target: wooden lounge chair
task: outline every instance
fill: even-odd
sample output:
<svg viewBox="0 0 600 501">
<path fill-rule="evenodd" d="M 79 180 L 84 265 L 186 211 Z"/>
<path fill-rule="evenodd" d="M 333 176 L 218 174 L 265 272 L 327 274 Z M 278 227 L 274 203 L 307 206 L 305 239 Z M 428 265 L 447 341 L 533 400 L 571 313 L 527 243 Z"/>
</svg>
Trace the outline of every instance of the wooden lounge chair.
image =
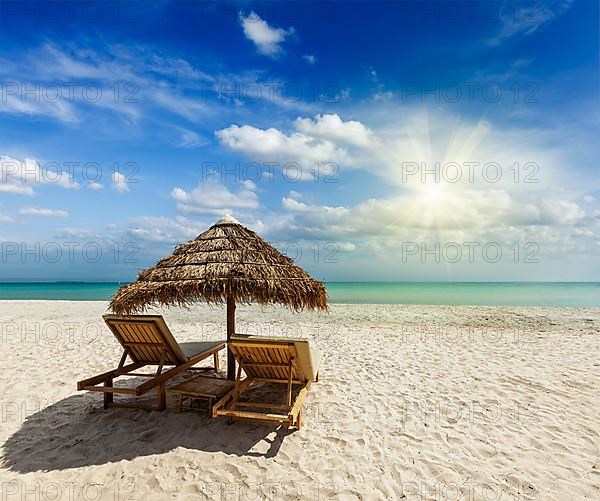
<svg viewBox="0 0 600 501">
<path fill-rule="evenodd" d="M 195 342 L 178 344 L 168 328 L 162 316 L 156 315 L 123 316 L 111 315 L 103 315 L 104 320 L 124 350 L 118 368 L 78 382 L 77 390 L 104 392 L 104 408 L 111 406 L 133 407 L 160 410 L 164 410 L 166 406 L 165 382 L 212 355 L 214 359 L 214 368 L 218 371 L 218 352 L 226 346 L 225 341 L 211 342 Z M 141 396 L 153 388 L 157 388 L 157 407 L 118 404 L 113 401 L 114 393 Z M 122 388 L 113 386 L 114 379 L 120 376 L 138 376 L 150 378 L 145 382 L 134 387 Z M 158 366 L 156 372 L 152 374 L 131 372 L 147 365 Z M 163 372 L 165 365 L 173 367 Z M 132 363 L 125 364 L 128 356 Z"/>
<path fill-rule="evenodd" d="M 232 337 L 228 345 L 238 364 L 235 386 L 227 395 L 213 406 L 212 417 L 225 416 L 231 419 L 244 419 L 275 422 L 300 429 L 301 421 L 302 405 L 312 382 L 318 381 L 319 367 L 323 352 L 310 347 L 308 340 L 277 338 L 268 338 L 253 336 L 243 336 L 238 334 Z M 287 386 L 286 401 L 282 403 L 247 400 L 253 382 L 279 383 Z M 242 370 L 246 377 L 242 380 Z"/>
</svg>

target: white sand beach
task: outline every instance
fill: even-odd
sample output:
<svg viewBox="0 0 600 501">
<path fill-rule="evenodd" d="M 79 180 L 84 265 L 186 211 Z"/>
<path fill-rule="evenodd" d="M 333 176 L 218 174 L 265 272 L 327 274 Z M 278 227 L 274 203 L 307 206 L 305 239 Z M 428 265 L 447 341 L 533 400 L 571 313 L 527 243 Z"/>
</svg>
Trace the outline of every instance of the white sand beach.
<svg viewBox="0 0 600 501">
<path fill-rule="evenodd" d="M 313 384 L 306 402 L 302 430 L 290 432 L 263 424 L 240 422 L 228 425 L 224 419 L 210 420 L 202 412 L 177 413 L 172 396 L 165 412 L 102 408 L 102 395 L 76 391 L 76 381 L 117 366 L 120 356 L 119 346 L 101 320 L 107 303 L 54 301 L 1 301 L 0 430 L 0 487 L 2 500 L 41 499 L 56 500 L 271 499 L 557 500 L 600 499 L 600 309 L 413 306 L 391 305 L 333 305 L 329 313 L 292 313 L 281 308 L 237 307 L 237 331 L 251 334 L 304 336 L 325 352 L 319 382 Z M 162 311 L 178 341 L 225 338 L 225 309 L 199 305 L 191 309 Z"/>
</svg>

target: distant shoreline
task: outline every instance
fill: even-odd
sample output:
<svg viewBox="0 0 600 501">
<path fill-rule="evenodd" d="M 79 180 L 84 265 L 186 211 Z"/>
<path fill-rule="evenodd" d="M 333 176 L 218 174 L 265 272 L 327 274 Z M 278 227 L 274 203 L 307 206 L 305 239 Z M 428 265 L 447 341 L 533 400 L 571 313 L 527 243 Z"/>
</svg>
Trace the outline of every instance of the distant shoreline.
<svg viewBox="0 0 600 501">
<path fill-rule="evenodd" d="M 326 286 L 330 304 L 404 304 L 408 305 L 520 306 L 558 307 L 600 307 L 600 283 L 596 282 L 327 282 Z M 0 300 L 54 300 L 77 301 L 108 301 L 124 282 L 0 282 Z"/>
<path fill-rule="evenodd" d="M 600 281 L 326 281 L 327 284 L 417 284 L 600 284 Z M 75 280 L 69 281 L 49 281 L 0 281 L 0 286 L 6 284 L 126 284 L 131 282 L 129 281 L 79 281 Z"/>
</svg>

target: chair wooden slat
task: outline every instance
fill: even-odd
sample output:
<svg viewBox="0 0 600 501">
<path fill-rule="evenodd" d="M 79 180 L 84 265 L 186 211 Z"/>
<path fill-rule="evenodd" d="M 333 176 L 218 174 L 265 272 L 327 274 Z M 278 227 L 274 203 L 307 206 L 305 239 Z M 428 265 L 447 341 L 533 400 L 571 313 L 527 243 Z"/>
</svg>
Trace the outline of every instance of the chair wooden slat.
<svg viewBox="0 0 600 501">
<path fill-rule="evenodd" d="M 152 338 L 146 335 L 143 328 L 136 324 L 127 325 L 122 323 L 123 328 L 127 330 L 130 335 L 130 339 L 135 339 L 145 343 L 151 340 Z M 154 359 L 155 360 L 155 355 L 150 347 L 140 345 L 137 351 L 146 363 Z"/>
<path fill-rule="evenodd" d="M 122 336 L 123 340 L 127 341 L 140 342 L 144 342 L 147 340 L 145 338 L 139 335 L 134 327 L 120 322 L 115 323 L 115 327 Z M 131 351 L 136 357 L 139 361 L 147 362 L 149 358 L 149 354 L 142 346 L 133 347 Z"/>
<path fill-rule="evenodd" d="M 159 341 L 162 345 L 161 349 L 155 346 L 144 346 L 144 350 L 148 353 L 148 357 L 147 361 L 151 361 L 160 360 L 166 348 L 166 344 L 155 324 L 134 324 L 130 326 L 138 333 L 139 337 L 149 342 Z"/>
</svg>

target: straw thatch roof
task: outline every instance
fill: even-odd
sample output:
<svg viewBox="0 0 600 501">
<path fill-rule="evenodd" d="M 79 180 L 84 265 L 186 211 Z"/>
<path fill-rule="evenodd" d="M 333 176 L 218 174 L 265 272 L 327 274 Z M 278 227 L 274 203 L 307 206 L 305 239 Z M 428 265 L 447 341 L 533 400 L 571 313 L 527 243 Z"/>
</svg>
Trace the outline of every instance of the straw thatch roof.
<svg viewBox="0 0 600 501">
<path fill-rule="evenodd" d="M 296 310 L 304 308 L 315 309 L 327 309 L 327 299 L 324 284 L 313 279 L 302 269 L 294 264 L 293 260 L 279 252 L 253 232 L 229 217 L 218 222 L 194 240 L 177 246 L 173 254 L 161 260 L 153 267 L 142 272 L 136 281 L 120 288 L 110 303 L 110 307 L 116 314 L 131 314 L 142 311 L 151 306 L 187 306 L 198 300 L 221 304 L 229 297 L 237 302 L 246 303 L 254 301 L 260 304 L 279 303 Z"/>
</svg>

